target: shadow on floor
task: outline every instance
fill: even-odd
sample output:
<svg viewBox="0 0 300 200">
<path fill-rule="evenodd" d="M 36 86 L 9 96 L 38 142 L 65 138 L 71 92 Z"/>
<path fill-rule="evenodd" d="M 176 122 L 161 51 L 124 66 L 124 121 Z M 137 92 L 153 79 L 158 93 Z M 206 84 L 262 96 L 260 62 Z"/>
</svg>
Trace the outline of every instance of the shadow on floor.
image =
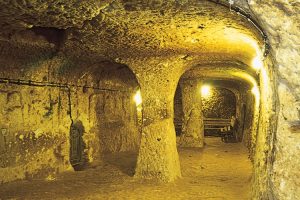
<svg viewBox="0 0 300 200">
<path fill-rule="evenodd" d="M 135 152 L 126 152 L 110 153 L 106 152 L 108 153 L 104 153 L 103 159 L 104 161 L 105 162 L 112 165 L 116 167 L 121 171 L 126 174 L 132 177 L 135 173 L 135 169 L 137 160 L 137 153 Z"/>
</svg>

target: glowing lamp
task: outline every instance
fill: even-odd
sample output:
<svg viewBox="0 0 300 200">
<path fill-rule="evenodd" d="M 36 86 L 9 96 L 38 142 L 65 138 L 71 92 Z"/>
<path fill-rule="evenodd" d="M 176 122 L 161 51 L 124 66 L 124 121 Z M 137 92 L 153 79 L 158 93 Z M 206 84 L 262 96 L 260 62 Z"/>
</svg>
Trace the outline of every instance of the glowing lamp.
<svg viewBox="0 0 300 200">
<path fill-rule="evenodd" d="M 257 70 L 260 70 L 263 66 L 264 65 L 263 62 L 259 56 L 256 56 L 252 61 L 252 67 Z"/>
<path fill-rule="evenodd" d="M 211 89 L 209 85 L 203 85 L 201 88 L 201 93 L 202 97 L 209 97 L 210 95 L 210 91 Z"/>
<path fill-rule="evenodd" d="M 134 100 L 136 104 L 136 106 L 137 106 L 141 105 L 142 101 L 142 99 L 141 94 L 139 89 L 134 96 Z"/>
<path fill-rule="evenodd" d="M 256 86 L 258 85 L 254 85 L 251 91 L 255 98 L 255 107 L 258 108 L 259 107 L 260 97 L 260 92 L 258 87 Z"/>
<path fill-rule="evenodd" d="M 252 93 L 253 94 L 257 97 L 259 97 L 260 93 L 258 87 L 256 86 L 254 86 L 251 91 Z"/>
</svg>

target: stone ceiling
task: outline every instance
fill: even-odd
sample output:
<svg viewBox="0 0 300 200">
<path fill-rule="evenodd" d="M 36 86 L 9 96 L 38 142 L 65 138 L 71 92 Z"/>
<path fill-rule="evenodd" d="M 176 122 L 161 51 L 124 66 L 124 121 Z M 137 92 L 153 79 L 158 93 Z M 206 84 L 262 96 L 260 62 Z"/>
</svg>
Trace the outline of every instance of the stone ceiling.
<svg viewBox="0 0 300 200">
<path fill-rule="evenodd" d="M 26 28 L 30 28 L 34 26 L 49 27 L 54 27 L 62 29 L 73 27 L 79 28 L 82 27 L 85 21 L 90 20 L 99 14 L 101 10 L 109 4 L 113 0 L 100 0 L 102 1 L 94 0 L 83 1 L 71 0 L 66 1 L 64 0 L 50 0 L 46 1 L 40 0 L 2 0 L 0 3 L 0 23 L 2 27 L 1 31 L 12 30 L 20 30 Z"/>
<path fill-rule="evenodd" d="M 113 60 L 117 58 L 158 56 L 189 55 L 198 56 L 205 60 L 237 60 L 249 65 L 256 52 L 256 40 L 259 47 L 262 47 L 261 38 L 257 31 L 245 18 L 226 8 L 209 1 L 183 0 L 160 1 L 154 0 L 143 1 L 133 0 L 106 0 L 98 1 L 94 0 L 84 1 L 68 0 L 70 1 L 55 0 L 45 2 L 41 0 L 14 0 L 12 1 L 0 1 L 0 23 L 2 27 L 0 31 L 1 40 L 11 44 L 28 42 L 28 46 L 34 45 L 49 49 L 49 39 L 44 35 L 32 30 L 42 27 L 54 28 L 58 37 L 63 37 L 64 41 L 59 41 L 60 51 L 67 55 L 74 56 L 98 56 Z"/>
<path fill-rule="evenodd" d="M 191 79 L 214 80 L 218 80 L 223 82 L 230 81 L 238 84 L 242 84 L 246 87 L 252 87 L 258 85 L 258 74 L 254 71 L 248 70 L 247 67 L 240 63 L 236 63 L 230 62 L 232 63 L 209 63 L 207 64 L 203 63 L 193 67 L 193 68 L 189 70 L 182 75 L 182 79 Z"/>
</svg>

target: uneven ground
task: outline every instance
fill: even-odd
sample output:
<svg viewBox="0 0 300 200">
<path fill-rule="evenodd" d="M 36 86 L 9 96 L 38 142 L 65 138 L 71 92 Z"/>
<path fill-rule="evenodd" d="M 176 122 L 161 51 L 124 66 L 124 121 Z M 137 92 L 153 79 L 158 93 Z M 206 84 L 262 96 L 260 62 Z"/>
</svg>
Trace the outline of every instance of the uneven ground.
<svg viewBox="0 0 300 200">
<path fill-rule="evenodd" d="M 132 176 L 136 158 L 135 154 L 126 153 L 104 157 L 106 161 L 104 165 L 89 169 L 85 171 L 74 172 L 70 172 L 62 174 L 54 180 L 38 180 L 24 181 L 5 184 L 0 187 L 0 199 L 165 199 L 202 199 L 219 200 L 226 199 L 230 200 L 234 199 L 239 200 L 249 199 L 251 172 L 251 164 L 247 157 L 247 150 L 240 144 L 225 144 L 220 141 L 220 138 L 205 138 L 207 144 L 203 150 L 189 149 L 179 149 L 182 173 L 183 178 L 173 183 L 166 184 L 154 183 L 149 181 L 143 182 L 136 180 Z"/>
</svg>

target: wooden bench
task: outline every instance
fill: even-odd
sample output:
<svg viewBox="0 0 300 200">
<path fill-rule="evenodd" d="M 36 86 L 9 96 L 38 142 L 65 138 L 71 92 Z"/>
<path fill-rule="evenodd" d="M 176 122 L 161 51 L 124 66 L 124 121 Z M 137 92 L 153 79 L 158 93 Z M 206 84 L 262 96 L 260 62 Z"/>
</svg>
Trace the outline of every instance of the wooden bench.
<svg viewBox="0 0 300 200">
<path fill-rule="evenodd" d="M 213 118 L 204 118 L 204 130 L 217 130 L 221 136 L 223 142 L 236 142 L 236 134 L 234 128 L 230 125 L 231 119 Z"/>
</svg>

